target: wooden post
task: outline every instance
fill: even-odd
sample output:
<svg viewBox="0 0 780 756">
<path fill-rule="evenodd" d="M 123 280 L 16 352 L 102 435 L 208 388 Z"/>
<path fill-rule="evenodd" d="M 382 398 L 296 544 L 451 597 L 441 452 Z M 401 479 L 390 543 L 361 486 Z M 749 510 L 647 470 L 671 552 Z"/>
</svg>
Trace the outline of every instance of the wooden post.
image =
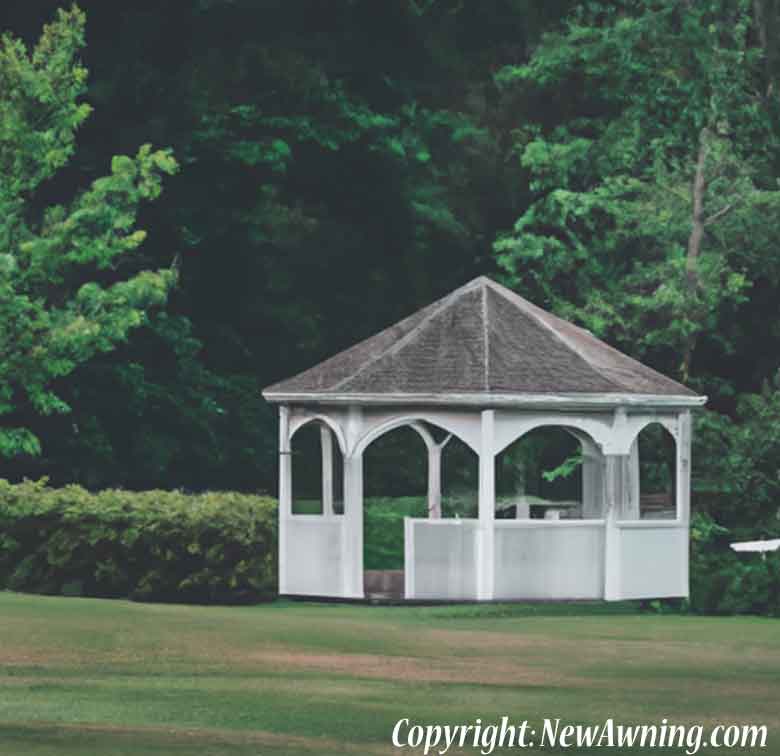
<svg viewBox="0 0 780 756">
<path fill-rule="evenodd" d="M 362 452 L 357 452 L 355 446 L 362 429 L 362 413 L 359 407 L 350 407 L 348 411 L 346 433 L 348 448 L 344 458 L 344 512 L 342 524 L 342 556 L 343 578 L 342 593 L 343 597 L 356 598 L 364 598 L 363 571 L 363 461 Z"/>
<path fill-rule="evenodd" d="M 608 601 L 620 600 L 621 596 L 620 585 L 621 587 L 620 532 L 617 525 L 621 509 L 622 483 L 620 479 L 623 468 L 625 464 L 626 456 L 622 455 L 606 454 L 605 459 L 605 530 L 604 553 L 604 599 Z"/>
<path fill-rule="evenodd" d="M 478 501 L 479 519 L 477 558 L 477 599 L 482 600 L 492 600 L 494 596 L 495 566 L 495 534 L 494 530 L 495 510 L 495 457 L 494 453 L 495 433 L 495 410 L 484 410 L 481 414 L 481 441 L 479 457 L 479 497 Z"/>
<path fill-rule="evenodd" d="M 623 476 L 624 484 L 624 493 L 626 497 L 625 506 L 625 510 L 622 516 L 625 519 L 632 519 L 639 520 L 641 516 L 640 507 L 640 491 L 638 445 L 638 437 L 632 444 L 629 455 L 626 457 Z"/>
<path fill-rule="evenodd" d="M 522 458 L 514 462 L 515 479 L 514 484 L 515 519 L 530 519 L 530 504 L 527 499 L 526 492 L 527 485 L 526 476 L 526 467 L 525 460 Z"/>
<path fill-rule="evenodd" d="M 288 406 L 282 404 L 279 408 L 279 532 L 278 559 L 279 593 L 284 594 L 288 591 L 287 576 L 287 523 L 292 514 L 292 465 L 290 445 L 289 426 L 290 411 Z"/>
<path fill-rule="evenodd" d="M 329 427 L 325 425 L 320 425 L 320 432 L 322 459 L 322 507 L 324 516 L 331 516 L 334 514 L 333 503 L 333 442 L 332 433 Z"/>
<path fill-rule="evenodd" d="M 442 447 L 437 444 L 433 444 L 428 447 L 428 516 L 432 519 L 440 519 L 442 515 L 441 502 L 441 469 Z"/>
<path fill-rule="evenodd" d="M 690 579 L 689 575 L 690 565 L 690 506 L 691 462 L 692 426 L 690 411 L 685 411 L 680 413 L 678 417 L 677 450 L 677 485 L 676 518 L 685 524 L 686 528 L 684 568 L 685 572 L 684 576 L 685 596 L 690 596 Z"/>
<path fill-rule="evenodd" d="M 596 444 L 590 441 L 582 441 L 583 465 L 582 471 L 583 487 L 583 502 L 582 513 L 583 519 L 598 519 L 604 517 L 604 494 L 603 490 L 604 478 L 604 457 Z"/>
<path fill-rule="evenodd" d="M 676 441 L 677 451 L 677 477 L 676 518 L 688 525 L 690 518 L 691 456 L 692 431 L 691 424 L 691 411 L 680 412 L 678 419 L 678 432 Z"/>
<path fill-rule="evenodd" d="M 362 455 L 350 455 L 344 459 L 344 524 L 343 532 L 344 576 L 343 593 L 344 597 L 363 598 L 364 594 L 363 579 L 363 462 Z"/>
</svg>

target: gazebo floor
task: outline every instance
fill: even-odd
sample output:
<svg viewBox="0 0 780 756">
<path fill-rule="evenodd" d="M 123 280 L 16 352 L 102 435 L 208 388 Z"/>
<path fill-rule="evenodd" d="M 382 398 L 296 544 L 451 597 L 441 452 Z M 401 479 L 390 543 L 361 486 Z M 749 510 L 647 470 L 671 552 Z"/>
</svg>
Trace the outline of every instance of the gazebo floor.
<svg viewBox="0 0 780 756">
<path fill-rule="evenodd" d="M 372 600 L 403 601 L 405 588 L 404 581 L 404 570 L 366 570 L 364 573 L 364 592 L 367 599 Z"/>
<path fill-rule="evenodd" d="M 448 606 L 471 605 L 543 605 L 547 604 L 566 605 L 608 605 L 603 599 L 562 598 L 525 598 L 485 600 L 481 601 L 470 599 L 455 599 L 451 598 L 435 599 L 430 598 L 420 599 L 407 599 L 400 595 L 375 593 L 367 595 L 363 598 L 354 598 L 308 595 L 283 595 L 279 597 L 289 601 L 304 602 L 388 606 Z M 643 600 L 636 603 L 645 604 Z"/>
</svg>

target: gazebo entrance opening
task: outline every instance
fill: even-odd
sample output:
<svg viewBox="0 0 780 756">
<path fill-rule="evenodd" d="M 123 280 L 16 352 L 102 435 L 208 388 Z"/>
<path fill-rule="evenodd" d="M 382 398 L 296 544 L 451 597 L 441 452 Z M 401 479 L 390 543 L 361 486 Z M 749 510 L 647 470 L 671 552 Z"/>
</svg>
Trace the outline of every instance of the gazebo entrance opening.
<svg viewBox="0 0 780 756">
<path fill-rule="evenodd" d="M 367 599 L 404 599 L 405 583 L 405 519 L 472 518 L 476 516 L 478 467 L 476 455 L 459 439 L 441 428 L 421 420 L 391 429 L 370 443 L 364 453 L 363 548 L 364 592 Z"/>
</svg>

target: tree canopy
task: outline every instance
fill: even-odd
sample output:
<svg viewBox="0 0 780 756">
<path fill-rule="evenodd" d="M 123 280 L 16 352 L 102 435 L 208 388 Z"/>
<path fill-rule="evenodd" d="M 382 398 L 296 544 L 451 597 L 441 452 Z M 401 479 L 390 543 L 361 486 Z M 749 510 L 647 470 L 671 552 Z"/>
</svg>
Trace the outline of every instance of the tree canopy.
<svg viewBox="0 0 780 756">
<path fill-rule="evenodd" d="M 80 99 L 86 88 L 87 71 L 76 57 L 84 42 L 84 14 L 75 7 L 70 11 L 59 11 L 30 52 L 22 41 L 6 34 L 0 42 L 0 164 L 3 178 L 0 187 L 0 416 L 0 456 L 40 453 L 40 441 L 25 419 L 27 414 L 65 413 L 71 409 L 52 385 L 95 355 L 108 351 L 146 321 L 147 309 L 163 303 L 174 278 L 172 271 L 134 271 L 125 262 L 146 238 L 146 232 L 135 226 L 139 203 L 159 196 L 162 174 L 175 172 L 176 164 L 168 151 L 153 151 L 148 144 L 141 147 L 135 157 L 114 156 L 110 175 L 95 180 L 72 200 L 45 205 L 36 201 L 44 186 L 72 158 L 77 130 L 90 114 L 90 107 Z"/>
<path fill-rule="evenodd" d="M 474 3 L 436 1 L 196 0 L 116 5 L 84 0 L 80 9 L 58 12 L 55 0 L 33 0 L 0 8 L 0 28 L 8 31 L 0 63 L 2 306 L 3 447 L 11 477 L 44 473 L 92 486 L 275 489 L 276 421 L 259 390 L 377 331 L 479 273 L 497 276 L 536 303 L 583 324 L 619 348 L 712 397 L 708 410 L 698 418 L 695 486 L 723 492 L 739 483 L 733 475 L 776 410 L 774 379 L 780 365 L 780 270 L 777 4 L 768 0 L 621 0 L 617 2 L 502 0 Z M 741 497 L 767 483 L 764 457 L 762 482 L 740 480 Z M 150 142 L 173 150 L 161 152 L 137 145 Z"/>
</svg>

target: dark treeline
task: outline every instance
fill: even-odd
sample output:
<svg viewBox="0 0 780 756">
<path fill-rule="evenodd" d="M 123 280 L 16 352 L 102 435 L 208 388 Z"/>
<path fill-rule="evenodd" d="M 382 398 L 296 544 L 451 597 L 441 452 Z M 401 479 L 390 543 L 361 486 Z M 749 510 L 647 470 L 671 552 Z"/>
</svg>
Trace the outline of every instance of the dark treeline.
<svg viewBox="0 0 780 756">
<path fill-rule="evenodd" d="M 773 381 L 780 362 L 780 260 L 777 182 L 780 159 L 775 2 L 626 0 L 617 4 L 496 0 L 490 2 L 198 0 L 120 4 L 81 0 L 87 19 L 88 101 L 95 110 L 79 131 L 75 156 L 35 200 L 49 205 L 103 175 L 115 154 L 133 154 L 143 142 L 172 150 L 181 168 L 139 218 L 149 236 L 135 254 L 139 265 L 153 269 L 174 265 L 181 273 L 168 302 L 115 351 L 96 356 L 59 381 L 56 389 L 73 410 L 64 414 L 29 413 L 23 420 L 43 442 L 40 455 L 16 455 L 4 461 L 4 477 L 49 475 L 53 482 L 99 487 L 274 490 L 277 422 L 259 390 L 383 328 L 479 273 L 497 276 L 541 305 L 581 322 L 608 341 L 712 397 L 697 426 L 697 488 L 752 503 L 747 511 L 766 521 L 777 489 L 778 405 Z M 31 0 L 0 7 L 0 28 L 33 43 L 62 2 Z M 727 503 L 723 520 L 737 511 Z"/>
<path fill-rule="evenodd" d="M 413 3 L 217 2 L 107 4 L 82 1 L 87 17 L 87 45 L 82 57 L 90 72 L 88 98 L 95 111 L 80 131 L 76 156 L 48 192 L 67 192 L 104 173 L 114 153 L 133 153 L 142 142 L 171 148 L 183 168 L 140 220 L 150 235 L 140 252 L 149 268 L 168 264 L 179 254 L 182 278 L 167 308 L 123 347 L 82 367 L 60 388 L 74 408 L 69 416 L 29 419 L 45 442 L 41 457 L 11 461 L 9 471 L 101 486 L 271 489 L 275 472 L 275 417 L 259 395 L 261 388 L 371 334 L 478 273 L 495 270 L 490 248 L 497 230 L 509 226 L 524 202 L 525 183 L 503 153 L 512 122 L 501 110 L 492 74 L 501 64 L 522 59 L 543 29 L 561 16 L 559 5 L 507 2 L 417 9 Z M 33 43 L 59 3 L 34 1 L 0 9 L 0 26 Z"/>
</svg>

